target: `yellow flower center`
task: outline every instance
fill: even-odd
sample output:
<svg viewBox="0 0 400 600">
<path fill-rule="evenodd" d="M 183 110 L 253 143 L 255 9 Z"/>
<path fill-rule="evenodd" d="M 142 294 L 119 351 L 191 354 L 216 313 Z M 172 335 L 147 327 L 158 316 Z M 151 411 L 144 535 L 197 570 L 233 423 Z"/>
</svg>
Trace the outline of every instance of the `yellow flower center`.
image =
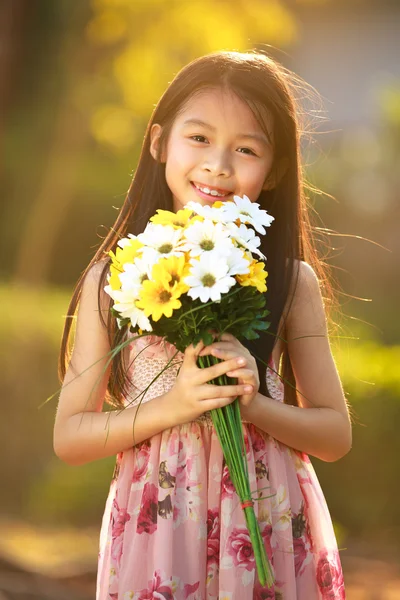
<svg viewBox="0 0 400 600">
<path fill-rule="evenodd" d="M 202 283 L 204 287 L 211 287 L 215 284 L 216 280 L 214 276 L 211 274 L 206 274 L 202 279 Z"/>
<path fill-rule="evenodd" d="M 165 243 L 158 248 L 159 253 L 166 254 L 170 253 L 171 252 L 173 248 L 172 244 L 168 243 Z"/>
<path fill-rule="evenodd" d="M 172 294 L 166 290 L 163 290 L 159 295 L 159 302 L 164 304 L 170 301 Z"/>
<path fill-rule="evenodd" d="M 180 221 L 174 221 L 173 223 L 175 226 L 184 227 L 185 225 L 186 224 Z"/>
<path fill-rule="evenodd" d="M 201 246 L 202 250 L 209 251 L 214 249 L 214 243 L 213 241 L 208 239 L 203 239 L 200 245 L 200 248 Z"/>
<path fill-rule="evenodd" d="M 171 273 L 171 282 L 170 280 L 169 284 L 171 288 L 175 283 L 180 282 L 180 278 L 178 274 L 176 273 Z"/>
</svg>

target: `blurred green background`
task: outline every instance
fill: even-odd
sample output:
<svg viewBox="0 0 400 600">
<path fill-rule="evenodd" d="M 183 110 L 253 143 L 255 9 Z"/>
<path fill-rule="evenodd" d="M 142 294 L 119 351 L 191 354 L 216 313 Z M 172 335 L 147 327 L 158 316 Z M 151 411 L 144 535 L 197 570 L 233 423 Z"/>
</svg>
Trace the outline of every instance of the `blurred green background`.
<svg viewBox="0 0 400 600">
<path fill-rule="evenodd" d="M 58 395 L 39 410 L 39 406 L 58 389 L 57 360 L 64 318 L 74 284 L 118 214 L 135 169 L 147 121 L 164 88 L 183 65 L 199 55 L 218 49 L 266 51 L 318 89 L 324 106 L 305 105 L 314 134 L 303 149 L 309 186 L 326 193 L 309 192 L 316 227 L 328 228 L 331 235 L 316 230 L 321 255 L 332 266 L 341 311 L 333 316 L 339 327 L 331 345 L 353 413 L 353 449 L 336 464 L 312 459 L 332 514 L 342 556 L 349 599 L 399 598 L 400 515 L 399 492 L 400 355 L 399 282 L 400 227 L 400 64 L 398 60 L 400 32 L 400 3 L 396 1 L 328 0 L 3 0 L 0 9 L 0 79 L 1 91 L 0 134 L 2 139 L 0 237 L 0 333 L 2 418 L 0 422 L 1 444 L 0 554 L 29 571 L 36 571 L 92 597 L 100 523 L 115 459 L 108 459 L 80 467 L 70 467 L 57 460 L 52 450 L 52 431 Z"/>
</svg>

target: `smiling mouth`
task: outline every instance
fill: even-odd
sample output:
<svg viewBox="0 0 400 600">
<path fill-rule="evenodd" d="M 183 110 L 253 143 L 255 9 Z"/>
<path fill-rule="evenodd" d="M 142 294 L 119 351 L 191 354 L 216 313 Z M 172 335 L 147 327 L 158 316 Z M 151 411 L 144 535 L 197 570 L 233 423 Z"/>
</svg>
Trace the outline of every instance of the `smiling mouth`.
<svg viewBox="0 0 400 600">
<path fill-rule="evenodd" d="M 191 184 L 195 189 L 203 195 L 213 200 L 225 198 L 231 195 L 232 193 L 231 191 L 223 190 L 219 188 L 214 188 L 206 186 L 201 185 L 192 181 Z"/>
</svg>

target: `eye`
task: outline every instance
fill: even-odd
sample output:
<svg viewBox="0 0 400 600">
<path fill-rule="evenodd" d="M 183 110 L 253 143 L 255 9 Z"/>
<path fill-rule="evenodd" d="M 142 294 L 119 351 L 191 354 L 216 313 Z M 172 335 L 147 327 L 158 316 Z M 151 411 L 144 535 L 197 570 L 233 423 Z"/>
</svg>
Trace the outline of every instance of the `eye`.
<svg viewBox="0 0 400 600">
<path fill-rule="evenodd" d="M 251 155 L 256 156 L 256 155 L 251 149 L 247 148 L 241 148 L 238 150 L 247 150 Z M 248 153 L 246 152 L 245 152 L 246 154 Z"/>
<path fill-rule="evenodd" d="M 190 139 L 192 139 L 196 141 L 201 141 L 201 140 L 197 140 L 194 138 L 201 138 L 203 140 L 207 140 L 206 139 L 204 136 L 200 135 L 194 135 L 193 137 L 192 135 Z"/>
</svg>

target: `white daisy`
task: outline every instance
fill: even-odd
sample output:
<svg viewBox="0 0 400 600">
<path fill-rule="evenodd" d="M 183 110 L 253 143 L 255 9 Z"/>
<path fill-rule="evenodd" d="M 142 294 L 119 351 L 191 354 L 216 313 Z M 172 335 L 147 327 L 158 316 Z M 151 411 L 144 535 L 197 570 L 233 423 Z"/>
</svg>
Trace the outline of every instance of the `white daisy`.
<svg viewBox="0 0 400 600">
<path fill-rule="evenodd" d="M 116 290 L 115 291 L 109 284 L 103 287 L 104 291 L 115 301 L 114 294 Z M 111 280 L 110 279 L 110 277 L 108 274 L 107 276 L 107 281 Z"/>
<path fill-rule="evenodd" d="M 252 261 L 252 257 L 248 258 L 243 250 L 239 248 L 233 248 L 230 253 L 226 258 L 225 256 L 228 267 L 228 275 L 233 276 L 239 274 L 245 274 L 250 272 L 250 264 Z"/>
<path fill-rule="evenodd" d="M 138 236 L 134 235 L 135 234 L 128 233 L 128 236 L 125 238 L 120 239 L 117 243 L 121 248 L 124 248 L 126 246 L 131 245 L 132 241 L 133 240 L 138 239 Z"/>
<path fill-rule="evenodd" d="M 225 222 L 224 212 L 223 211 L 223 207 L 215 207 L 208 205 L 203 206 L 199 203 L 193 201 L 189 201 L 185 206 L 185 208 L 190 209 L 194 212 L 199 215 L 205 219 L 209 219 L 215 222 Z"/>
<path fill-rule="evenodd" d="M 190 251 L 191 256 L 198 256 L 204 252 L 215 251 L 222 255 L 226 256 L 230 254 L 234 246 L 230 238 L 230 233 L 228 229 L 220 223 L 214 223 L 209 219 L 202 221 L 197 221 L 190 226 L 185 231 L 185 237 L 186 243 L 183 244 L 182 249 L 186 251 Z"/>
<path fill-rule="evenodd" d="M 228 275 L 229 268 L 227 262 L 226 257 L 220 255 L 216 252 L 207 252 L 200 255 L 199 259 L 194 258 L 190 260 L 191 267 L 189 276 L 185 277 L 184 282 L 191 287 L 187 293 L 192 299 L 200 298 L 201 302 L 214 301 L 220 301 L 222 293 L 227 293 L 236 282 L 234 278 Z"/>
<path fill-rule="evenodd" d="M 150 261 L 142 257 L 136 257 L 132 263 L 125 263 L 123 266 L 123 272 L 119 276 L 122 286 L 122 290 L 136 289 L 140 290 L 144 279 L 151 279 L 153 266 L 157 260 L 157 256 L 153 256 Z"/>
<path fill-rule="evenodd" d="M 171 226 L 156 224 L 149 222 L 146 227 L 143 233 L 139 234 L 136 238 L 145 245 L 141 249 L 143 258 L 151 263 L 152 260 L 156 261 L 161 257 L 165 257 L 173 255 L 180 256 L 184 253 L 180 248 L 182 242 L 183 232 L 183 228 L 176 229 Z"/>
<path fill-rule="evenodd" d="M 227 226 L 230 232 L 232 237 L 237 243 L 245 248 L 251 252 L 258 255 L 262 259 L 266 260 L 266 258 L 261 252 L 258 248 L 261 243 L 260 237 L 256 236 L 254 230 L 245 226 L 246 225 L 242 224 L 238 227 L 235 223 L 228 223 Z"/>
<path fill-rule="evenodd" d="M 129 289 L 127 290 L 114 290 L 113 294 L 113 298 L 115 302 L 114 307 L 120 314 L 122 318 L 129 318 L 131 321 L 132 327 L 138 327 L 145 331 L 152 331 L 152 327 L 149 320 L 145 315 L 143 310 L 137 308 L 135 303 L 138 298 L 137 290 L 133 289 Z"/>
<path fill-rule="evenodd" d="M 267 213 L 267 211 L 259 208 L 260 204 L 251 201 L 245 194 L 243 198 L 235 195 L 233 198 L 233 202 L 225 202 L 222 208 L 226 222 L 233 222 L 239 219 L 241 223 L 247 223 L 254 227 L 258 233 L 266 234 L 266 231 L 263 225 L 270 226 L 272 222 L 275 218 Z"/>
</svg>

